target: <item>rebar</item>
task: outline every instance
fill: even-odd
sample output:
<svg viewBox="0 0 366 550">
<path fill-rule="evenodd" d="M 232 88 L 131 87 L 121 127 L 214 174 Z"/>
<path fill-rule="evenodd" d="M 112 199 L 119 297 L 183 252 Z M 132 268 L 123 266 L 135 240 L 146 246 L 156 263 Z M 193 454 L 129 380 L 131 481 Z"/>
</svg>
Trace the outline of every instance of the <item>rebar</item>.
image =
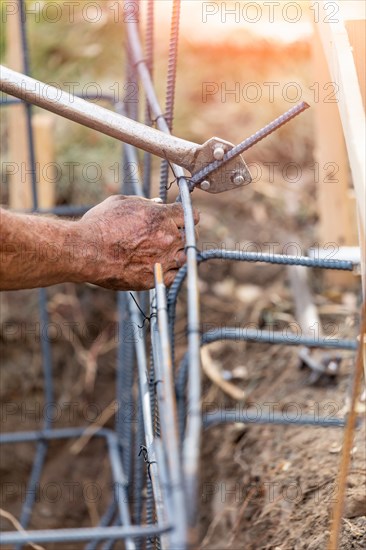
<svg viewBox="0 0 366 550">
<path fill-rule="evenodd" d="M 331 427 L 345 427 L 346 418 L 333 418 L 321 417 L 315 418 L 315 415 L 306 414 L 301 414 L 295 418 L 289 417 L 287 413 L 270 412 L 258 411 L 258 408 L 249 408 L 244 410 L 226 409 L 221 412 L 215 412 L 211 414 L 206 414 L 203 418 L 204 427 L 207 428 L 225 423 L 263 424 L 285 425 L 308 426 Z"/>
<path fill-rule="evenodd" d="M 150 473 L 153 486 L 155 500 L 158 520 L 159 524 L 163 522 L 164 516 L 164 503 L 162 499 L 162 495 L 155 452 L 153 427 L 148 378 L 148 373 L 145 349 L 145 342 L 142 334 L 135 335 L 134 343 L 136 352 L 138 371 L 138 380 L 141 398 L 146 447 L 150 463 Z M 128 304 L 131 321 L 135 326 L 139 326 L 141 321 L 141 316 L 132 297 L 129 297 Z"/>
<path fill-rule="evenodd" d="M 186 489 L 186 501 L 189 514 L 189 523 L 193 529 L 197 520 L 196 505 L 198 464 L 200 443 L 201 423 L 200 403 L 201 385 L 199 347 L 200 343 L 199 332 L 199 312 L 196 240 L 195 236 L 193 212 L 188 183 L 184 176 L 181 159 L 180 166 L 173 164 L 172 169 L 177 180 L 184 213 L 187 260 L 187 270 L 189 283 L 188 288 L 188 350 L 190 356 L 189 395 L 189 419 L 186 435 L 186 439 L 183 446 L 183 467 Z M 169 128 L 163 115 L 146 63 L 143 58 L 137 26 L 133 21 L 126 24 L 129 42 L 139 74 L 141 83 L 143 87 L 153 115 L 160 130 L 169 134 Z"/>
<path fill-rule="evenodd" d="M 197 253 L 197 264 L 210 260 L 220 259 L 222 260 L 241 261 L 287 265 L 298 265 L 308 267 L 316 268 L 352 271 L 355 267 L 352 261 L 313 258 L 302 256 L 296 256 L 250 252 L 213 249 Z M 169 321 L 172 356 L 173 364 L 175 353 L 175 344 L 174 329 L 176 310 L 176 306 L 178 295 L 187 276 L 187 263 L 179 271 L 169 291 L 168 298 Z"/>
<path fill-rule="evenodd" d="M 6 531 L 1 533 L 1 545 L 7 545 L 20 543 L 25 544 L 29 542 L 38 543 L 42 543 L 79 542 L 88 541 L 91 537 L 96 540 L 102 541 L 105 539 L 145 538 L 165 533 L 170 532 L 171 528 L 167 525 L 157 526 L 143 526 L 101 527 L 94 527 L 91 534 L 91 527 L 83 528 L 45 530 L 30 530 L 24 533 L 22 532 Z"/>
<path fill-rule="evenodd" d="M 190 185 L 191 189 L 213 172 L 221 167 L 229 161 L 238 156 L 278 129 L 310 107 L 306 102 L 303 102 L 293 107 L 258 131 L 228 151 L 220 161 L 216 160 L 192 175 L 190 179 Z"/>
<path fill-rule="evenodd" d="M 159 346 L 156 356 L 160 358 L 161 362 L 161 379 L 158 383 L 157 391 L 161 422 L 162 426 L 162 437 L 165 444 L 172 494 L 172 498 L 176 515 L 174 532 L 176 536 L 172 538 L 173 548 L 184 548 L 186 543 L 187 538 L 186 529 L 186 508 L 184 500 L 184 492 L 182 471 L 179 453 L 178 436 L 176 427 L 176 407 L 173 382 L 173 377 L 169 337 L 166 298 L 166 290 L 163 280 L 162 266 L 158 263 L 155 267 L 155 280 L 157 311 L 158 329 L 158 342 Z"/>
<path fill-rule="evenodd" d="M 147 64 L 151 79 L 153 80 L 154 60 L 154 0 L 148 0 L 147 5 L 146 37 L 145 42 L 145 55 Z M 144 196 L 150 197 L 151 183 L 151 172 L 152 160 L 151 155 L 145 152 L 144 157 L 143 184 L 143 188 Z M 152 123 L 151 111 L 148 102 L 145 97 L 146 102 L 145 109 L 145 124 L 150 126 Z"/>
<path fill-rule="evenodd" d="M 173 0 L 172 10 L 171 25 L 170 39 L 168 59 L 167 82 L 166 89 L 165 118 L 170 132 L 172 132 L 173 127 L 174 105 L 176 82 L 176 78 L 178 54 L 179 26 L 180 18 L 180 0 Z M 169 163 L 164 159 L 161 164 L 160 179 L 160 190 L 159 195 L 163 202 L 167 202 L 167 190 L 169 170 Z"/>
</svg>

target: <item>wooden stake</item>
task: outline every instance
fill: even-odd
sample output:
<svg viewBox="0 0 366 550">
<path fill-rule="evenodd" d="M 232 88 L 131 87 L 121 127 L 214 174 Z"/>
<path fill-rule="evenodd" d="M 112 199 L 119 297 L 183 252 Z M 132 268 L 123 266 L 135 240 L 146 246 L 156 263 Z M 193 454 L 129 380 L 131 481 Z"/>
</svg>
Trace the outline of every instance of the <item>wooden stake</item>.
<svg viewBox="0 0 366 550">
<path fill-rule="evenodd" d="M 349 198 L 349 186 L 350 176 L 349 165 L 337 102 L 327 102 L 334 98 L 326 98 L 334 91 L 337 84 L 332 81 L 317 28 L 315 28 L 315 34 L 313 43 L 314 77 L 319 87 L 319 99 L 314 105 L 316 142 L 315 157 L 318 167 L 319 180 L 317 184 L 317 198 L 319 217 L 319 227 L 318 231 L 320 247 L 324 247 L 331 242 L 339 246 L 353 246 L 358 244 L 356 211 Z M 352 273 L 329 271 L 325 275 L 326 281 L 330 284 L 343 287 L 356 286 L 357 280 Z"/>
<path fill-rule="evenodd" d="M 58 175 L 57 167 L 54 161 L 55 157 L 53 132 L 54 124 L 54 118 L 52 114 L 48 113 L 37 113 L 32 118 L 32 124 L 35 147 L 35 153 L 37 169 L 36 171 L 37 177 L 38 201 L 39 207 L 44 208 L 52 208 L 55 204 L 55 185 Z"/>
<path fill-rule="evenodd" d="M 357 203 L 357 211 L 359 227 L 359 240 L 361 248 L 363 281 L 365 281 L 365 264 L 366 252 L 362 242 L 365 234 L 366 222 L 366 162 L 365 157 L 366 143 L 364 127 L 365 123 L 365 111 L 357 72 L 354 57 L 344 21 L 341 16 L 340 8 L 350 4 L 357 6 L 364 3 L 345 2 L 341 3 L 332 2 L 338 6 L 339 15 L 335 22 L 329 21 L 325 3 L 319 3 L 319 21 L 316 25 L 319 31 L 323 48 L 331 76 L 331 82 L 335 82 L 339 88 L 339 96 L 337 104 L 339 111 L 350 165 Z M 350 17 L 345 13 L 345 18 Z M 365 286 L 363 290 L 365 297 Z M 356 54 L 356 58 L 360 57 Z"/>
</svg>

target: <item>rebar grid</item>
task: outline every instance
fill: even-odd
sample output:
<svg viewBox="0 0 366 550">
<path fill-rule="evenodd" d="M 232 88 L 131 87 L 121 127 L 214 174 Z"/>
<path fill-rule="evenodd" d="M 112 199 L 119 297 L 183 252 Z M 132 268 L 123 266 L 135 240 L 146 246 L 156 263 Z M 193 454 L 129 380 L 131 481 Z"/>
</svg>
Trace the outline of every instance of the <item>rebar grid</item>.
<svg viewBox="0 0 366 550">
<path fill-rule="evenodd" d="M 252 408 L 201 415 L 200 346 L 219 340 L 265 342 L 269 344 L 305 345 L 310 347 L 355 350 L 358 342 L 348 340 L 314 339 L 267 331 L 243 330 L 227 326 L 201 335 L 197 266 L 206 260 L 242 261 L 296 265 L 329 269 L 353 270 L 352 262 L 216 250 L 199 252 L 196 247 L 192 205 L 190 192 L 196 183 L 235 155 L 239 154 L 308 106 L 302 104 L 275 121 L 264 131 L 258 132 L 235 147 L 220 161 L 214 161 L 187 181 L 183 168 L 175 163 L 171 167 L 178 184 L 179 196 L 184 212 L 187 263 L 180 270 L 167 295 L 159 265 L 155 270 L 155 289 L 147 293 L 118 293 L 118 325 L 119 333 L 117 359 L 116 398 L 121 410 L 132 401 L 134 385 L 138 387 L 137 398 L 132 402 L 139 407 L 137 430 L 117 412 L 114 431 L 102 428 L 92 437 L 104 438 L 107 444 L 115 491 L 98 527 L 1 533 L 0 545 L 15 544 L 20 548 L 26 543 L 85 541 L 87 550 L 97 549 L 103 541 L 103 550 L 112 549 L 116 541 L 124 539 L 126 549 L 140 549 L 143 539 L 147 548 L 185 549 L 194 541 L 197 518 L 197 483 L 201 429 L 224 422 L 270 423 L 340 427 L 344 425 L 344 418 L 316 419 L 304 416 L 300 419 L 285 419 L 277 414 L 256 416 Z M 141 84 L 146 102 L 145 123 L 151 125 L 155 123 L 161 131 L 169 134 L 172 127 L 177 56 L 180 1 L 174 0 L 165 115 L 161 109 L 152 80 L 154 36 L 153 0 L 149 0 L 145 51 L 144 55 L 137 23 L 126 17 L 127 45 L 129 62 L 127 77 Z M 34 487 L 40 478 L 50 440 L 75 438 L 85 433 L 83 428 L 55 429 L 48 420 L 41 431 L 2 434 L 0 443 L 38 442 L 27 495 L 19 521 L 27 529 L 34 503 Z M 187 350 L 179 368 L 175 370 L 174 345 L 175 310 L 179 293 L 187 279 Z M 135 174 L 123 183 L 120 192 L 149 197 L 151 186 L 151 156 L 145 153 L 143 175 Z M 48 340 L 42 339 L 42 351 L 45 386 L 45 403 L 51 403 L 53 392 L 51 350 Z M 149 303 L 150 347 L 148 351 L 146 326 L 140 329 L 133 342 L 127 336 L 129 325 L 142 326 L 144 320 L 138 306 Z M 124 164 L 139 166 L 138 152 L 133 146 L 125 144 L 123 148 Z M 48 212 L 63 215 L 83 214 L 89 207 L 71 206 L 51 208 Z M 40 289 L 40 313 L 42 322 L 47 323 L 47 297 L 45 289 Z M 28 54 L 25 30 L 25 17 L 21 17 L 24 58 L 24 72 L 28 74 Z M 33 137 L 31 125 L 31 106 L 27 103 L 28 131 L 32 163 L 34 167 Z M 160 194 L 166 199 L 167 163 L 163 161 Z M 122 102 L 113 106 L 118 114 L 137 118 L 137 110 L 126 112 Z M 34 170 L 32 185 L 34 211 L 39 212 Z M 20 101 L 8 99 L 0 103 L 10 106 Z M 129 0 L 125 6 L 132 8 L 137 3 Z M 22 11 L 25 0 L 18 0 Z M 147 488 L 146 500 L 143 494 L 143 488 Z M 145 514 L 147 525 L 141 525 Z"/>
</svg>

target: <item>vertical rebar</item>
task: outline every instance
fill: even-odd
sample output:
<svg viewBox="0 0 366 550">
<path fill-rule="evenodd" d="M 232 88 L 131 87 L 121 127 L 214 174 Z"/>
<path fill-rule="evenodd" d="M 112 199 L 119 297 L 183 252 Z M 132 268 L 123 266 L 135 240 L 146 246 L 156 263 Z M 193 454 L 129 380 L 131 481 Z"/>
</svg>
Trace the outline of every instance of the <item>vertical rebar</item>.
<svg viewBox="0 0 366 550">
<path fill-rule="evenodd" d="M 176 85 L 176 80 L 178 53 L 179 34 L 180 12 L 180 0 L 173 0 L 169 49 L 166 92 L 165 115 L 165 119 L 170 132 L 172 133 L 174 113 L 174 105 Z M 167 190 L 169 170 L 169 163 L 164 159 L 161 163 L 160 182 L 160 191 L 159 195 L 163 202 L 167 202 Z"/>
<path fill-rule="evenodd" d="M 146 37 L 145 42 L 145 54 L 147 65 L 152 82 L 153 80 L 154 58 L 154 0 L 148 0 L 147 5 Z M 144 157 L 143 184 L 143 195 L 150 198 L 151 190 L 151 172 L 152 158 L 150 154 L 145 152 Z M 148 102 L 146 99 L 145 112 L 145 125 L 152 126 L 152 119 L 150 107 Z"/>
<path fill-rule="evenodd" d="M 134 452 L 134 474 L 133 485 L 132 500 L 134 513 L 133 515 L 135 524 L 140 524 L 142 520 L 143 500 L 143 491 L 145 479 L 145 465 L 143 457 L 141 453 L 141 447 L 144 446 L 145 440 L 144 434 L 143 415 L 140 390 L 138 387 L 138 394 L 136 408 L 136 421 Z"/>
</svg>

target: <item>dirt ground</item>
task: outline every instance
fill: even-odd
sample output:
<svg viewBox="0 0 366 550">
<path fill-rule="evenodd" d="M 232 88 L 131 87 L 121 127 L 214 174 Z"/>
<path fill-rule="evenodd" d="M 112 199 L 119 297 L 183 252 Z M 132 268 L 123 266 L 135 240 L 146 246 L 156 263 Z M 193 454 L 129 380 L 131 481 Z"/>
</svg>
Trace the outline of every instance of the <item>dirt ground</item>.
<svg viewBox="0 0 366 550">
<path fill-rule="evenodd" d="M 327 428 L 243 424 L 239 422 L 212 427 L 203 433 L 199 490 L 201 550 L 321 550 L 327 547 L 332 506 L 339 493 L 336 483 L 343 432 L 340 428 Z M 295 253 L 304 253 L 317 242 L 316 187 L 310 167 L 313 161 L 314 141 L 311 114 L 297 121 L 247 154 L 247 160 L 255 163 L 280 162 L 274 182 L 264 175 L 253 185 L 218 196 L 208 196 L 195 190 L 192 201 L 201 210 L 200 247 L 269 251 L 270 242 L 276 252 L 292 253 L 288 243 L 296 243 Z M 85 286 L 62 285 L 48 290 L 53 364 L 57 427 L 83 426 L 93 421 L 114 399 L 116 341 L 113 333 L 116 299 L 114 293 Z M 342 416 L 347 410 L 354 353 L 341 352 L 342 360 L 338 375 L 312 383 L 309 370 L 299 368 L 297 347 L 235 342 L 209 345 L 210 360 L 243 395 L 238 400 L 228 396 L 203 374 L 203 409 L 209 412 L 252 404 L 259 412 L 271 410 L 287 415 Z M 191 86 L 178 88 L 177 135 L 202 142 L 213 134 L 237 142 L 291 106 L 280 102 L 269 106 L 265 103 L 239 105 L 214 100 L 202 106 L 201 81 L 243 78 L 247 81 L 294 78 L 305 88 L 311 83 L 309 43 L 301 43 L 283 50 L 267 44 L 226 48 L 226 58 L 217 49 L 217 63 L 210 62 L 215 52 L 203 50 L 188 42 L 183 44 L 180 71 L 192 80 Z M 289 327 L 296 322 L 294 301 L 285 267 L 216 261 L 199 266 L 202 328 L 221 326 Z M 104 442 L 95 439 L 75 455 L 70 441 L 51 443 L 30 528 L 80 527 L 97 524 L 110 496 L 111 473 Z M 38 327 L 37 290 L 1 294 L 2 335 L 1 408 L 3 431 L 30 430 L 40 426 L 43 418 L 43 380 Z M 317 270 L 309 270 L 309 282 L 325 333 L 332 337 L 356 338 L 360 300 L 359 281 L 351 276 L 349 288 L 340 290 L 336 279 L 329 279 Z M 356 434 L 347 489 L 341 550 L 366 548 L 365 421 L 365 402 L 359 402 L 360 424 Z M 1 446 L 1 508 L 16 516 L 20 511 L 35 447 L 32 443 Z M 281 168 L 292 160 L 304 167 L 301 179 L 295 186 L 281 177 Z M 186 319 L 185 296 L 182 291 L 178 307 L 177 336 L 184 334 Z M 61 189 L 60 202 L 82 198 L 87 187 L 83 181 L 75 191 Z M 67 126 L 60 125 L 61 150 L 72 150 L 72 140 L 65 145 Z M 80 546 L 74 545 L 44 545 L 48 549 L 74 550 Z M 184 353 L 184 336 L 178 339 L 177 359 Z M 58 326 L 68 327 L 79 322 L 76 332 L 59 331 Z M 89 498 L 96 480 L 101 491 L 95 499 Z M 0 518 L 1 529 L 11 529 L 8 519 Z M 75 484 L 75 495 L 70 499 L 70 481 Z M 238 67 L 245 67 L 245 76 L 236 74 Z M 199 80 L 195 63 L 203 68 Z M 113 427 L 113 416 L 104 425 Z M 117 190 L 107 186 L 107 194 Z M 169 198 L 174 201 L 174 187 Z M 199 115 L 193 108 L 200 105 Z"/>
</svg>

